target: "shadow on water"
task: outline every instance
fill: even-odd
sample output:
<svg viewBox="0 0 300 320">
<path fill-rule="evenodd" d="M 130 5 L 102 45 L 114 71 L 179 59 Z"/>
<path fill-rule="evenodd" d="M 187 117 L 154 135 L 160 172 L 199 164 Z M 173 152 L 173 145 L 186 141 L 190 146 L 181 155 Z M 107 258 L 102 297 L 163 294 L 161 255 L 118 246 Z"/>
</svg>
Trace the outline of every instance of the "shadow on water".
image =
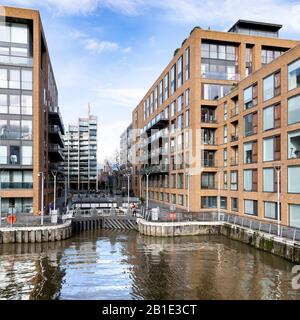
<svg viewBox="0 0 300 320">
<path fill-rule="evenodd" d="M 0 246 L 0 299 L 166 299 L 300 299 L 300 291 L 292 290 L 291 283 L 293 275 L 291 271 L 293 264 L 280 258 L 221 236 L 198 236 L 170 238 L 156 238 L 139 235 L 136 231 L 97 230 L 84 232 L 62 242 L 35 244 L 12 244 Z"/>
</svg>

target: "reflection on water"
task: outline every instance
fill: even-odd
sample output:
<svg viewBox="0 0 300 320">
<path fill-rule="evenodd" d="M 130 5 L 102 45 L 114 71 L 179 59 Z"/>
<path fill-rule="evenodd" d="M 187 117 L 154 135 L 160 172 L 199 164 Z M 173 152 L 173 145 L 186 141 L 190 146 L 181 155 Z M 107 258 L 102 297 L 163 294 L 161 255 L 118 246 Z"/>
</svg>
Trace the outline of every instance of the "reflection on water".
<svg viewBox="0 0 300 320">
<path fill-rule="evenodd" d="M 293 290 L 291 286 L 293 264 L 270 254 L 264 253 L 243 244 L 219 236 L 199 236 L 175 238 L 154 238 L 142 236 L 134 231 L 100 230 L 86 232 L 62 242 L 41 244 L 17 244 L 0 246 L 0 299 L 300 299 L 300 291 Z"/>
</svg>

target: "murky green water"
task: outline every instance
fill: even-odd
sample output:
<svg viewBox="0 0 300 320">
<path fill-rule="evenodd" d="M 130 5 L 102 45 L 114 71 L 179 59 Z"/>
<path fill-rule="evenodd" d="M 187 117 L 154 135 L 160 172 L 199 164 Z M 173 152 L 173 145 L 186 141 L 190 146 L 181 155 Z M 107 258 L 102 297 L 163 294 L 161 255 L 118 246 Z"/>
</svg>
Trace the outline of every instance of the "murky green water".
<svg viewBox="0 0 300 320">
<path fill-rule="evenodd" d="M 69 240 L 58 243 L 10 245 L 0 245 L 0 299 L 300 299 L 300 290 L 293 290 L 291 283 L 293 275 L 291 272 L 293 264 L 272 255 L 258 251 L 246 245 L 219 236 L 202 236 L 184 237 L 171 239 L 144 237 L 133 231 L 98 230 L 83 233 Z"/>
</svg>

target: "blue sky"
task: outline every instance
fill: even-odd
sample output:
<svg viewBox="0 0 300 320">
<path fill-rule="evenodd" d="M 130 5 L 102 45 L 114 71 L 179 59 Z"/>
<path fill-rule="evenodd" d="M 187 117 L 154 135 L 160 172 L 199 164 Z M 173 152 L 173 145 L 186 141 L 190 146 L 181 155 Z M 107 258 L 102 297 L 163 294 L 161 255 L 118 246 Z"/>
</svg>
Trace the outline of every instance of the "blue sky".
<svg viewBox="0 0 300 320">
<path fill-rule="evenodd" d="M 237 19 L 247 19 L 279 23 L 285 25 L 280 34 L 282 38 L 300 39 L 300 1 L 250 0 L 245 3 L 235 0 L 228 1 L 214 0 L 209 1 L 183 0 L 76 0 L 3 0 L 0 4 L 38 9 L 40 10 L 59 92 L 59 101 L 65 125 L 76 122 L 77 117 L 86 115 L 88 102 L 90 102 L 92 113 L 98 116 L 99 126 L 99 162 L 112 155 L 119 146 L 119 137 L 131 120 L 131 112 L 172 57 L 174 51 L 189 34 L 190 30 L 197 25 L 215 30 L 226 31 Z"/>
</svg>

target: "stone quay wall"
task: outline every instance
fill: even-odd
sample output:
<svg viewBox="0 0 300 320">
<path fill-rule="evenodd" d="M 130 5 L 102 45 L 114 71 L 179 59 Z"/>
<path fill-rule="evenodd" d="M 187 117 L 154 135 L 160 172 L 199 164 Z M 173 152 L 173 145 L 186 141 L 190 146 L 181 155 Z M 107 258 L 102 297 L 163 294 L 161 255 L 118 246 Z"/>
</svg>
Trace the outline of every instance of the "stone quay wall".
<svg viewBox="0 0 300 320">
<path fill-rule="evenodd" d="M 23 227 L 10 227 L 0 228 L 0 244 L 13 243 L 32 243 L 51 242 L 58 241 L 70 238 L 72 235 L 72 222 L 69 220 L 64 223 L 64 224 L 52 226 L 45 226 Z"/>
</svg>

